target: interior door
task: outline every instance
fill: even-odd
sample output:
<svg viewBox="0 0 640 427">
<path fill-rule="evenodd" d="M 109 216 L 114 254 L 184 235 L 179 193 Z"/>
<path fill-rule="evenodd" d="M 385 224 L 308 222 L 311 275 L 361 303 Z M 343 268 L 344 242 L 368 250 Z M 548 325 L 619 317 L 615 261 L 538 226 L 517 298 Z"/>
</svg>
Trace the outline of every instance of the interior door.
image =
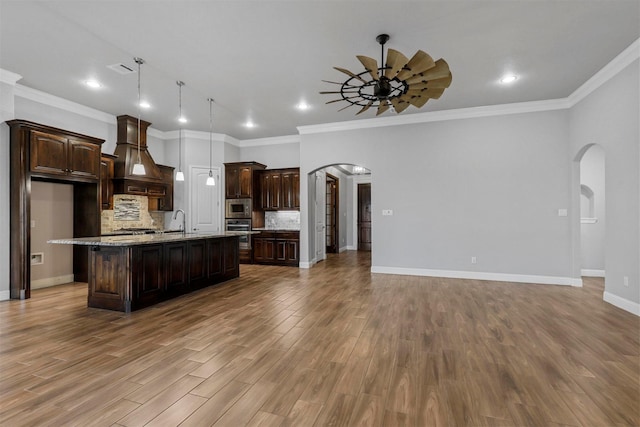
<svg viewBox="0 0 640 427">
<path fill-rule="evenodd" d="M 316 216 L 315 254 L 317 262 L 326 259 L 326 245 L 325 230 L 326 212 L 325 197 L 326 175 L 322 170 L 315 173 L 315 186 L 316 198 L 315 202 Z"/>
<path fill-rule="evenodd" d="M 371 250 L 371 184 L 367 183 L 368 184 L 358 184 L 358 250 L 369 251 Z"/>
<path fill-rule="evenodd" d="M 190 230 L 196 232 L 219 232 L 222 230 L 221 225 L 221 193 L 220 168 L 212 168 L 216 186 L 207 186 L 206 181 L 209 175 L 209 169 L 200 167 L 191 167 L 190 194 Z"/>
</svg>

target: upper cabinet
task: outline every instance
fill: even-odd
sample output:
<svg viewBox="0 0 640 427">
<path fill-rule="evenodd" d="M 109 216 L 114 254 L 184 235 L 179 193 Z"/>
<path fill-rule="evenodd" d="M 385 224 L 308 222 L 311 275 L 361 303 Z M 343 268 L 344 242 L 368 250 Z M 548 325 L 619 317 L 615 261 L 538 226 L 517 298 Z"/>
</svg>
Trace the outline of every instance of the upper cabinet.
<svg viewBox="0 0 640 427">
<path fill-rule="evenodd" d="M 264 210 L 296 210 L 300 208 L 300 175 L 299 168 L 287 168 L 289 169 L 267 170 L 260 172 L 260 207 Z"/>
<path fill-rule="evenodd" d="M 32 175 L 39 175 L 65 179 L 73 179 L 78 178 L 92 180 L 99 180 L 100 173 L 101 144 L 93 141 L 54 133 L 31 130 L 30 135 L 30 171 Z"/>
<path fill-rule="evenodd" d="M 114 162 L 115 156 L 103 153 L 101 157 L 100 166 L 100 178 L 101 200 L 101 210 L 113 210 L 113 201 L 114 187 L 113 183 L 114 171 Z"/>
<path fill-rule="evenodd" d="M 255 162 L 236 162 L 234 163 L 225 163 L 225 196 L 227 199 L 240 198 L 251 198 L 253 195 L 253 171 L 265 169 L 265 165 Z"/>
</svg>

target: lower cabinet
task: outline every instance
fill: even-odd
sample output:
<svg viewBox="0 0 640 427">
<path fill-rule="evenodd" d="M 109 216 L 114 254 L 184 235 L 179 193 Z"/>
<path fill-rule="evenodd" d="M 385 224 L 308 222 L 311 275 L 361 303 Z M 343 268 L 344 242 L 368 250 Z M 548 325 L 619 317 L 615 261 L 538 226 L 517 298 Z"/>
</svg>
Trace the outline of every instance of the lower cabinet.
<svg viewBox="0 0 640 427">
<path fill-rule="evenodd" d="M 299 232 L 285 231 L 265 231 L 253 236 L 253 262 L 257 264 L 283 265 L 290 266 L 299 266 Z"/>
<path fill-rule="evenodd" d="M 189 240 L 127 247 L 117 246 L 98 246 L 90 248 L 88 306 L 128 312 L 152 305 L 167 299 L 234 278 L 239 276 L 238 252 L 239 246 L 237 236 L 216 238 Z"/>
</svg>

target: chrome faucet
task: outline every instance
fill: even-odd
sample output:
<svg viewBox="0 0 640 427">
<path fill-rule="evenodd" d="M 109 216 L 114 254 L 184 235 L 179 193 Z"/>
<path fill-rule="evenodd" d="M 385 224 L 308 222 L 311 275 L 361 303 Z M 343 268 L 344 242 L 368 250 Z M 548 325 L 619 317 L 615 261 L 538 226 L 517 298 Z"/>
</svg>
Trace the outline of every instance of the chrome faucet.
<svg viewBox="0 0 640 427">
<path fill-rule="evenodd" d="M 183 217 L 182 220 L 182 227 L 181 229 L 184 234 L 186 231 L 186 215 L 183 209 L 177 209 L 174 214 L 173 218 L 174 220 L 177 219 L 178 213 L 180 213 L 181 212 Z"/>
</svg>

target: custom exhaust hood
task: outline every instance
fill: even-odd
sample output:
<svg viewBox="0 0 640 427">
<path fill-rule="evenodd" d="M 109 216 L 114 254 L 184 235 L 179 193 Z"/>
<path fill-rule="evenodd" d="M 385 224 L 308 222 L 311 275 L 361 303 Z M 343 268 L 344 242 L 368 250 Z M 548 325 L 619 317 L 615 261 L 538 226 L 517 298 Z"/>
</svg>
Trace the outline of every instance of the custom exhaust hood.
<svg viewBox="0 0 640 427">
<path fill-rule="evenodd" d="M 151 123 L 146 121 L 140 120 L 140 157 L 145 169 L 145 175 L 133 175 L 133 169 L 134 165 L 137 161 L 138 151 L 138 119 L 127 115 L 122 115 L 117 117 L 117 137 L 116 148 L 113 154 L 118 157 L 114 162 L 114 183 L 123 180 L 148 183 L 163 183 L 163 178 L 162 173 L 148 151 L 147 146 L 147 128 Z M 126 185 L 122 187 L 116 184 L 116 192 L 127 194 Z"/>
</svg>

